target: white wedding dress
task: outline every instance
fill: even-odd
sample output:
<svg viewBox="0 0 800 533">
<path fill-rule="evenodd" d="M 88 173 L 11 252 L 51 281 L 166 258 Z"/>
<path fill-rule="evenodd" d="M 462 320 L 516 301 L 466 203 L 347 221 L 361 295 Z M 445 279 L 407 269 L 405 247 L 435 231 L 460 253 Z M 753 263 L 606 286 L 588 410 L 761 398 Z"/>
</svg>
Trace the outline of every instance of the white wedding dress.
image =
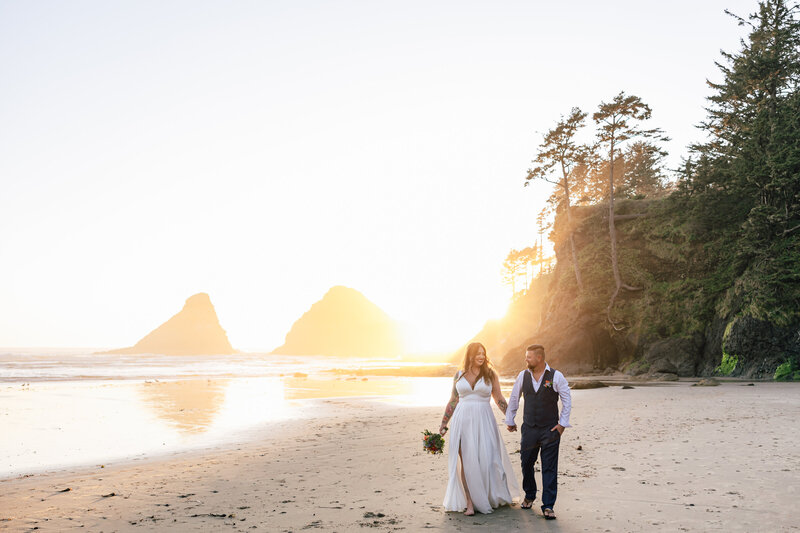
<svg viewBox="0 0 800 533">
<path fill-rule="evenodd" d="M 460 399 L 450 421 L 448 457 L 449 471 L 449 480 L 443 504 L 446 511 L 465 511 L 467 504 L 460 468 L 464 469 L 466 481 L 475 511 L 483 513 L 491 513 L 493 508 L 512 503 L 514 497 L 519 497 L 518 483 L 512 471 L 508 454 L 499 432 L 496 420 L 490 403 L 492 388 L 491 384 L 479 378 L 473 390 L 466 378 L 460 377 L 455 384 Z M 463 465 L 459 464 L 459 444 Z"/>
</svg>

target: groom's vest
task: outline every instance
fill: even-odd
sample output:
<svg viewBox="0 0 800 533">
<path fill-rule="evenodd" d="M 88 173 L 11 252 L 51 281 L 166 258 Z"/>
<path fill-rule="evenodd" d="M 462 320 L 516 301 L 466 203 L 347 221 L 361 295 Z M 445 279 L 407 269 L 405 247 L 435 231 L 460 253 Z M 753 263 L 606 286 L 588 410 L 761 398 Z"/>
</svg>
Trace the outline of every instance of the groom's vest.
<svg viewBox="0 0 800 533">
<path fill-rule="evenodd" d="M 553 387 L 553 378 L 555 371 L 551 368 L 544 373 L 538 392 L 534 390 L 532 375 L 528 370 L 524 371 L 523 381 L 521 391 L 524 398 L 524 406 L 523 425 L 533 427 L 551 428 L 558 424 L 559 420 L 558 404 L 559 396 Z"/>
</svg>

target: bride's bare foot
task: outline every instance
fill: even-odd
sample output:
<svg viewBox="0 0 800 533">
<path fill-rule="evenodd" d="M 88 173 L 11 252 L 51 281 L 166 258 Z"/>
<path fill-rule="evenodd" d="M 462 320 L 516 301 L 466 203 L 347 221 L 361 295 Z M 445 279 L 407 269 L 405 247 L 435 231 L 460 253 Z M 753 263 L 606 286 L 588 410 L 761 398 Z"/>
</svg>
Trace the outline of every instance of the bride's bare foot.
<svg viewBox="0 0 800 533">
<path fill-rule="evenodd" d="M 464 513 L 465 516 L 473 516 L 475 513 L 474 509 L 472 506 L 468 506 L 465 512 Z"/>
</svg>

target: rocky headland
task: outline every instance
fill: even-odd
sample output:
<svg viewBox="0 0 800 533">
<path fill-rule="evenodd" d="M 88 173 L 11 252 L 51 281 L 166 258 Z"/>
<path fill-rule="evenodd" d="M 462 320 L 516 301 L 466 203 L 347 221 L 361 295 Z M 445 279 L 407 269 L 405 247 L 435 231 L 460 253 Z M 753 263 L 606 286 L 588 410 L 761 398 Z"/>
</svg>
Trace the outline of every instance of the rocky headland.
<svg viewBox="0 0 800 533">
<path fill-rule="evenodd" d="M 551 238 L 555 241 L 556 268 L 534 280 L 526 293 L 514 300 L 505 319 L 488 323 L 473 339 L 484 343 L 501 372 L 509 373 L 522 369 L 525 346 L 533 343 L 546 345 L 548 362 L 565 372 L 586 374 L 623 372 L 629 375 L 660 379 L 711 375 L 771 380 L 779 367 L 800 357 L 800 322 L 779 323 L 757 315 L 743 303 L 749 300 L 747 292 L 760 290 L 747 280 L 748 270 L 735 271 L 707 240 L 699 238 L 681 217 L 682 199 L 677 195 L 654 199 L 620 201 L 616 212 L 623 217 L 617 223 L 621 268 L 628 283 L 642 290 L 623 292 L 612 310 L 615 324 L 610 323 L 605 310 L 614 287 L 610 263 L 606 205 L 573 207 L 571 229 L 562 213 L 557 214 Z M 584 287 L 579 291 L 570 254 L 568 232 L 572 229 Z"/>
<path fill-rule="evenodd" d="M 402 354 L 404 349 L 398 325 L 382 310 L 357 290 L 342 286 L 334 286 L 291 326 L 283 345 L 273 350 L 273 354 L 294 355 L 324 355 L 346 357 L 394 357 Z"/>
<path fill-rule="evenodd" d="M 144 353 L 170 355 L 225 355 L 237 353 L 230 344 L 225 331 L 220 324 L 214 307 L 207 293 L 198 293 L 187 299 L 183 309 L 131 347 L 114 350 L 103 353 L 122 354 L 140 354 Z"/>
</svg>

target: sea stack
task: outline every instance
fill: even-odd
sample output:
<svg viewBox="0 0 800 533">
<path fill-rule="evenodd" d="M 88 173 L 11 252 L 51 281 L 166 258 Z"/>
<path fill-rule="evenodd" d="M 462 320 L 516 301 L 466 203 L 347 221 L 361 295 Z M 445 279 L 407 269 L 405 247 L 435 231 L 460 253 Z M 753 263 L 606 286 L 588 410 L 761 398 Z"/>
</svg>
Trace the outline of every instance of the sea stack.
<svg viewBox="0 0 800 533">
<path fill-rule="evenodd" d="M 225 332 L 221 326 L 208 294 L 204 293 L 198 293 L 187 299 L 182 310 L 143 338 L 132 347 L 115 350 L 105 353 L 126 354 L 140 354 L 145 353 L 154 354 L 177 355 L 231 354 L 238 353 L 232 347 Z"/>
<path fill-rule="evenodd" d="M 286 336 L 284 345 L 271 352 L 275 354 L 292 355 L 324 355 L 346 357 L 394 357 L 402 354 L 404 349 L 398 325 L 381 309 L 356 290 L 341 286 L 336 286 L 332 288 L 301 317 L 295 322 Z"/>
</svg>

